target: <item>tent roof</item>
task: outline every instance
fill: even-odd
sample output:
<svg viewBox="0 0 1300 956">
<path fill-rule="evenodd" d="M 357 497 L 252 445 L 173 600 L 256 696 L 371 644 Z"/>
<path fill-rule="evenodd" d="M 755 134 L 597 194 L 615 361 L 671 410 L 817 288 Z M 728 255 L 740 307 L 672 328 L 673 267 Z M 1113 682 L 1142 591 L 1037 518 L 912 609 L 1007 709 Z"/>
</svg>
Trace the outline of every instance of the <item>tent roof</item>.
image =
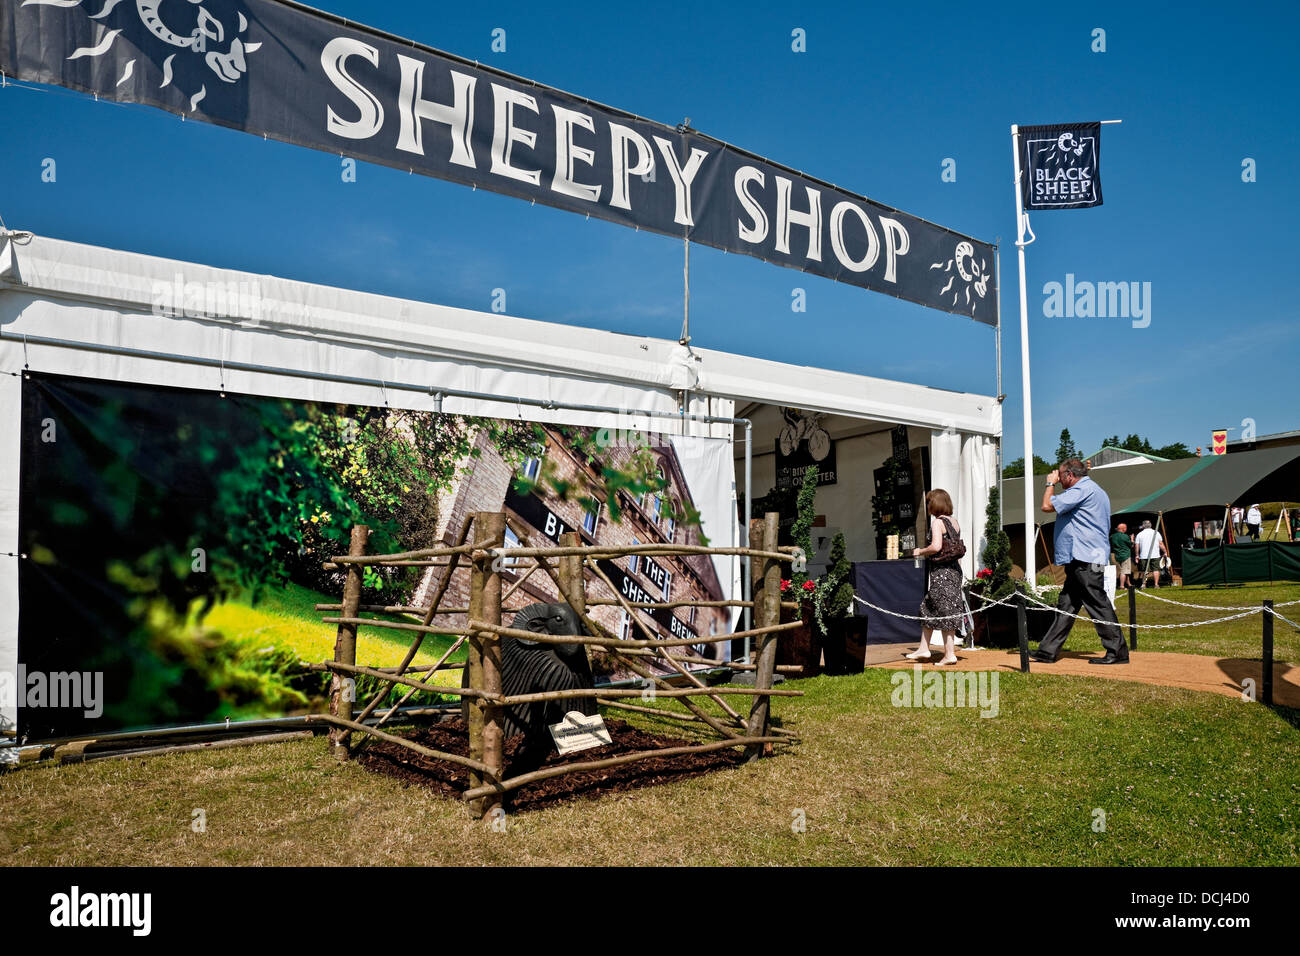
<svg viewBox="0 0 1300 956">
<path fill-rule="evenodd" d="M 1291 499 L 1300 483 L 1300 445 L 1224 455 L 1156 462 L 1141 468 L 1093 469 L 1089 475 L 1110 495 L 1113 515 L 1140 513 L 1169 512 L 1184 508 L 1221 508 L 1227 502 L 1247 504 L 1257 501 Z M 1004 525 L 1024 524 L 1023 501 L 1023 478 L 1003 480 Z M 1052 524 L 1053 516 L 1039 512 L 1039 524 Z"/>
<path fill-rule="evenodd" d="M 1165 462 L 1171 460 L 1155 455 L 1111 445 L 1103 445 L 1099 450 L 1086 457 L 1089 460 L 1096 458 L 1104 451 L 1113 451 L 1134 457 L 1142 458 L 1154 462 Z"/>
<path fill-rule="evenodd" d="M 1259 500 L 1273 500 L 1291 497 L 1288 493 L 1295 490 L 1296 464 L 1300 462 L 1300 446 L 1287 446 L 1198 459 L 1198 466 L 1171 484 L 1123 509 L 1129 512 L 1169 512 L 1183 508 L 1222 506 L 1226 503 L 1249 505 Z"/>
<path fill-rule="evenodd" d="M 1090 471 L 1090 477 L 1106 491 L 1111 500 L 1112 512 L 1118 512 L 1177 480 L 1200 461 L 1207 460 L 1194 458 L 1151 463 L 1139 468 L 1095 468 Z M 1003 512 L 1005 525 L 1024 523 L 1023 498 L 1024 478 L 1012 478 L 1003 480 Z M 1043 478 L 1035 475 L 1034 494 L 1036 503 L 1041 495 Z M 1035 516 L 1040 524 L 1049 523 L 1054 520 L 1053 516 L 1038 511 Z"/>
<path fill-rule="evenodd" d="M 675 341 L 480 312 L 203 265 L 38 236 L 16 241 L 0 236 L 0 289 L 110 306 L 121 311 L 159 314 L 158 293 L 199 282 L 198 289 L 256 290 L 247 300 L 233 294 L 217 311 L 204 310 L 198 317 L 208 322 L 398 351 L 492 368 L 524 370 L 667 390 L 684 388 L 729 399 L 764 402 L 934 428 L 991 435 L 1001 433 L 1001 407 L 993 397 L 773 361 L 709 349 L 684 347 Z"/>
</svg>

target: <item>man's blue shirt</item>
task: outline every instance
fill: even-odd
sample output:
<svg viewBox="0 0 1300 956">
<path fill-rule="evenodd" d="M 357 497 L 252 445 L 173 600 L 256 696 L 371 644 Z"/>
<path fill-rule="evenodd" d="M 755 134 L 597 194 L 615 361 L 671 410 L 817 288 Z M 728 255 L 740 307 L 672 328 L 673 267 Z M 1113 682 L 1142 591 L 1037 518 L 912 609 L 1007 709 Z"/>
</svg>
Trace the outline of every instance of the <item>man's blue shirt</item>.
<svg viewBox="0 0 1300 956">
<path fill-rule="evenodd" d="M 1050 498 L 1057 515 L 1055 530 L 1055 562 L 1061 566 L 1073 560 L 1093 564 L 1107 564 L 1110 556 L 1109 534 L 1111 515 L 1110 501 L 1105 491 L 1090 478 L 1085 476 L 1077 481 L 1073 486 Z"/>
</svg>

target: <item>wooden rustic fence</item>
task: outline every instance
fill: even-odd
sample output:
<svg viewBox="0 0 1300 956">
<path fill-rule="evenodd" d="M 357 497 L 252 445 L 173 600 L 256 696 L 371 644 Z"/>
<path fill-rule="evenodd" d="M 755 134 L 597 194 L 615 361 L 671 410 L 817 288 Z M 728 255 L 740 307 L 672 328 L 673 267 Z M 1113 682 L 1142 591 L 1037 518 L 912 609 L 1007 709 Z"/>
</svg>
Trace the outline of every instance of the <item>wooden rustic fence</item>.
<svg viewBox="0 0 1300 956">
<path fill-rule="evenodd" d="M 359 525 L 352 530 L 349 554 L 332 559 L 332 564 L 347 571 L 341 605 L 317 604 L 317 610 L 338 613 L 322 621 L 338 625 L 334 659 L 314 666 L 333 674 L 329 714 L 318 717 L 330 724 L 329 746 L 338 759 L 346 759 L 369 741 L 352 746 L 352 733 L 364 734 L 470 770 L 470 787 L 463 795 L 474 815 L 485 816 L 501 805 L 504 793 L 553 776 L 621 765 L 651 758 L 744 746 L 748 761 L 773 753 L 773 746 L 797 735 L 770 722 L 770 699 L 774 696 L 802 696 L 800 691 L 772 688 L 778 637 L 802 623 L 779 623 L 782 606 L 780 586 L 782 562 L 792 561 L 792 549 L 776 547 L 778 518 L 774 512 L 751 524 L 750 548 L 663 544 L 614 546 L 584 545 L 576 531 L 562 536 L 559 546 L 533 547 L 529 531 L 504 513 L 480 512 L 470 516 L 454 545 L 386 555 L 366 555 L 368 528 Z M 599 705 L 704 725 L 718 735 L 717 740 L 675 748 L 638 751 L 609 758 L 547 767 L 508 778 L 504 776 L 503 708 L 519 703 L 594 697 Z M 644 691 L 603 687 L 503 696 L 500 643 L 504 636 L 544 643 L 579 643 L 604 649 L 613 661 L 655 686 L 654 697 L 680 699 L 687 713 L 629 703 Z M 623 597 L 596 561 L 634 555 L 653 556 L 688 555 L 741 555 L 750 558 L 753 600 L 635 602 Z M 381 729 L 415 693 L 461 696 L 469 701 L 469 756 L 436 751 Z M 502 623 L 502 604 L 537 570 L 543 571 L 591 633 L 583 635 L 552 635 L 514 629 Z M 431 566 L 447 568 L 427 608 L 360 604 L 364 567 Z M 752 629 L 695 638 L 659 638 L 637 610 L 688 607 L 752 607 Z M 669 648 L 755 638 L 753 660 L 725 666 L 754 672 L 755 687 L 708 687 L 686 664 L 720 662 L 692 654 L 671 655 Z M 373 668 L 356 664 L 356 635 L 362 626 L 408 631 L 415 635 L 399 667 Z M 621 639 L 587 614 L 589 605 L 621 606 L 643 635 L 636 639 Z M 410 666 L 427 635 L 454 635 L 455 640 L 433 666 Z M 462 646 L 467 648 L 468 685 L 456 688 L 431 682 L 436 672 L 463 666 L 448 661 Z M 469 606 L 441 607 L 454 573 L 469 570 Z M 351 689 L 362 674 L 380 680 L 381 687 L 357 713 Z M 392 689 L 400 684 L 407 694 L 368 724 Z M 422 614 L 422 623 L 388 621 L 363 614 Z M 438 614 L 464 615 L 463 627 L 431 624 Z M 609 596 L 588 596 L 585 569 Z M 751 697 L 747 716 L 732 706 L 727 698 Z M 503 589 L 504 559 L 508 556 L 516 580 Z M 521 543 L 506 550 L 503 537 L 508 524 Z M 657 674 L 649 663 L 665 666 L 669 673 Z"/>
</svg>

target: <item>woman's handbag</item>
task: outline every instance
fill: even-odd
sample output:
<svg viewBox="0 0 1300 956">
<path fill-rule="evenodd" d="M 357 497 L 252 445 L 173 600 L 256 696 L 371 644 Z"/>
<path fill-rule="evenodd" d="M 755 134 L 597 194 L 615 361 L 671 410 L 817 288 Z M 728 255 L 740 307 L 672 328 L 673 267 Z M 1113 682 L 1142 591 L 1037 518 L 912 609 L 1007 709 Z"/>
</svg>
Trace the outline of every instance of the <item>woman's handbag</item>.
<svg viewBox="0 0 1300 956">
<path fill-rule="evenodd" d="M 967 548 L 960 537 L 954 533 L 950 523 L 945 516 L 942 520 L 947 532 L 944 536 L 941 548 L 931 559 L 938 564 L 958 560 L 965 556 Z"/>
</svg>

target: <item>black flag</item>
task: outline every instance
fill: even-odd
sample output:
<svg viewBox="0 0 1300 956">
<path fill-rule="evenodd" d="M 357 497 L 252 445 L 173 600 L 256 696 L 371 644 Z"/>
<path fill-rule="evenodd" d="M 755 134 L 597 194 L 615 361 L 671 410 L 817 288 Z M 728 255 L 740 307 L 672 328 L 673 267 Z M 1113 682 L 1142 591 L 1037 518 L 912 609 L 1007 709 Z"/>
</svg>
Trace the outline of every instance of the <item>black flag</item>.
<svg viewBox="0 0 1300 956">
<path fill-rule="evenodd" d="M 1072 209 L 1102 205 L 1099 165 L 1100 147 L 1100 122 L 1019 127 L 1021 160 L 1021 188 L 1024 210 Z"/>
</svg>

